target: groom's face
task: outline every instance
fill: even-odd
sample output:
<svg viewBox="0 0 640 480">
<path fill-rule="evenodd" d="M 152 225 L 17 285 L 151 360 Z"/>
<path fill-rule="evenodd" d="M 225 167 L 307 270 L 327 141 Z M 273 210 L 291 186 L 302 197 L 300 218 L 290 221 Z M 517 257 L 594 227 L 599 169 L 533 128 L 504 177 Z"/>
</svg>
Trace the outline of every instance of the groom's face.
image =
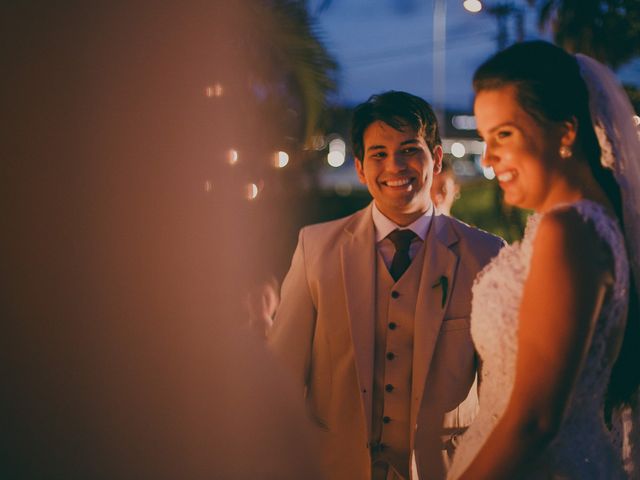
<svg viewBox="0 0 640 480">
<path fill-rule="evenodd" d="M 381 121 L 375 121 L 366 128 L 363 135 L 363 158 L 355 160 L 359 180 L 366 185 L 380 211 L 398 225 L 405 226 L 413 222 L 431 207 L 430 192 L 433 175 L 440 173 L 442 157 L 442 148 L 436 145 L 432 154 L 423 136 L 410 126 L 398 130 Z"/>
</svg>

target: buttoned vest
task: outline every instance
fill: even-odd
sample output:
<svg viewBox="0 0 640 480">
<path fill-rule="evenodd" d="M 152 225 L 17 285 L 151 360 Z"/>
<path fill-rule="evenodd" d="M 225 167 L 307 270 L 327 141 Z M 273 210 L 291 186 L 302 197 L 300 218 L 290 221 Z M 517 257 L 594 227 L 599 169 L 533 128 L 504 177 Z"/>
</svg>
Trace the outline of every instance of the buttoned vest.
<svg viewBox="0 0 640 480">
<path fill-rule="evenodd" d="M 376 279 L 376 287 L 374 379 L 372 421 L 372 461 L 386 461 L 391 465 L 405 478 L 409 478 L 410 448 L 410 420 L 413 341 L 415 310 L 425 255 L 423 244 L 408 268 L 397 282 L 393 280 L 379 252 L 377 256 Z"/>
</svg>

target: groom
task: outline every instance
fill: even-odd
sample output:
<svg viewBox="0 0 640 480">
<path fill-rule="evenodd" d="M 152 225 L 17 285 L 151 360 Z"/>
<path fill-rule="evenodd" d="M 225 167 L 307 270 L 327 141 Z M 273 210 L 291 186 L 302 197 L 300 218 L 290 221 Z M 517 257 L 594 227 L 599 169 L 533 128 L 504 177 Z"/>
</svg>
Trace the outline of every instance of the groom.
<svg viewBox="0 0 640 480">
<path fill-rule="evenodd" d="M 373 96 L 354 110 L 352 139 L 357 175 L 373 197 L 371 205 L 347 218 L 302 228 L 290 269 L 282 285 L 281 302 L 268 337 L 269 344 L 293 374 L 305 395 L 312 418 L 321 432 L 320 458 L 330 479 L 409 479 L 413 468 L 413 479 L 443 479 L 457 439 L 474 417 L 477 408 L 476 379 L 477 362 L 469 330 L 471 286 L 476 275 L 504 244 L 500 239 L 436 212 L 429 197 L 432 178 L 440 172 L 443 153 L 435 116 L 428 102 L 407 93 L 393 91 Z"/>
</svg>

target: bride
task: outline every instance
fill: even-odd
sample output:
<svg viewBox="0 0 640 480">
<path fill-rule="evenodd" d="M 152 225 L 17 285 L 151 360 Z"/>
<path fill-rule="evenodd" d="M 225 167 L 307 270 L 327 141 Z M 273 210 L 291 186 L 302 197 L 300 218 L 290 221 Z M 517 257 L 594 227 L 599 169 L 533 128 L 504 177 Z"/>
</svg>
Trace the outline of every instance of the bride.
<svg viewBox="0 0 640 480">
<path fill-rule="evenodd" d="M 506 248 L 479 274 L 473 289 L 472 334 L 483 363 L 479 415 L 463 437 L 449 473 L 450 479 L 547 478 L 578 479 L 622 479 L 639 476 L 640 442 L 638 430 L 638 394 L 640 355 L 639 299 L 640 259 L 640 142 L 629 102 L 610 71 L 586 55 L 575 57 L 550 44 L 540 41 L 517 44 L 491 58 L 479 68 L 474 77 L 475 107 L 478 130 L 486 142 L 485 165 L 493 167 L 507 203 L 536 211 L 529 220 L 523 241 Z"/>
</svg>

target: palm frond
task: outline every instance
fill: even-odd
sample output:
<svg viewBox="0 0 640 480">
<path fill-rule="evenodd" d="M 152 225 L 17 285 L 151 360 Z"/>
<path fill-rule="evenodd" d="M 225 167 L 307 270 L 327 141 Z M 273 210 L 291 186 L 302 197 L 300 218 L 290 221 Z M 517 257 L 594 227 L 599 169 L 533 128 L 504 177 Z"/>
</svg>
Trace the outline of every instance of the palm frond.
<svg viewBox="0 0 640 480">
<path fill-rule="evenodd" d="M 314 134 L 327 104 L 328 97 L 336 88 L 337 65 L 321 42 L 321 34 L 307 13 L 303 2 L 296 0 L 255 0 L 253 20 L 250 26 L 251 31 L 246 33 L 253 38 L 248 43 L 257 78 L 272 91 L 277 91 L 290 102 L 290 106 L 304 118 L 303 138 L 307 139 Z"/>
<path fill-rule="evenodd" d="M 538 25 L 542 31 L 550 27 L 556 43 L 569 51 L 585 53 L 615 68 L 625 63 L 640 53 L 640 2 L 632 0 L 527 0 L 532 5 L 537 5 L 538 13 Z"/>
</svg>

